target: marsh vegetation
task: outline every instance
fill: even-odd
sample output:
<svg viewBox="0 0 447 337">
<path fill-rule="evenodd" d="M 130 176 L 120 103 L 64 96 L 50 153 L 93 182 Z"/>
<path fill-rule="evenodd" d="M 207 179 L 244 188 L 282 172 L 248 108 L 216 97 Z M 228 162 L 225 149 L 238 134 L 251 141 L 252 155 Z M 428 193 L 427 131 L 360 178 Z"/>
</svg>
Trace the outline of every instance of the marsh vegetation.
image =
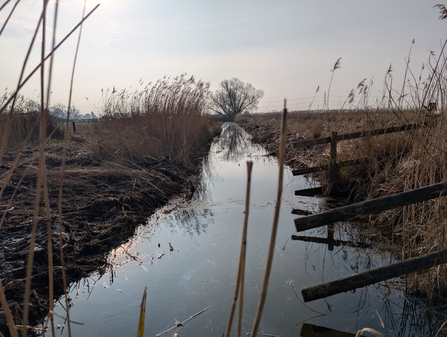
<svg viewBox="0 0 447 337">
<path fill-rule="evenodd" d="M 40 62 L 28 76 L 24 77 L 29 54 L 25 58 L 17 87 L 0 97 L 0 247 L 0 304 L 0 335 L 13 336 L 42 333 L 47 329 L 55 336 L 54 301 L 61 299 L 67 335 L 71 336 L 70 307 L 74 304 L 68 294 L 71 286 L 93 275 L 115 275 L 109 252 L 122 248 L 154 211 L 181 193 L 187 198 L 195 195 L 197 180 L 212 140 L 220 131 L 220 124 L 206 115 L 211 100 L 217 101 L 218 93 L 211 95 L 208 83 L 183 75 L 146 85 L 140 82 L 137 90 L 114 89 L 103 92 L 99 120 L 78 124 L 76 134 L 69 129 L 69 112 L 64 124 L 58 124 L 49 114 L 51 86 L 52 59 L 56 50 L 94 11 L 89 12 L 58 45 L 53 37 L 50 52 L 45 54 L 47 1 L 43 2 L 42 14 L 29 46 L 30 53 L 40 32 L 43 39 Z M 382 99 L 373 109 L 368 99 L 371 88 L 361 81 L 337 111 L 312 111 L 296 112 L 289 115 L 285 150 L 280 151 L 280 119 L 277 114 L 257 115 L 239 115 L 243 110 L 231 109 L 229 118 L 238 114 L 237 122 L 252 134 L 254 141 L 265 145 L 268 152 L 258 156 L 263 160 L 274 153 L 293 168 L 307 167 L 327 161 L 328 149 L 323 146 L 295 151 L 292 141 L 328 136 L 333 130 L 342 133 L 416 122 L 424 126 L 416 130 L 383 136 L 379 141 L 373 137 L 344 143 L 339 152 L 340 159 L 367 158 L 360 166 L 343 168 L 330 190 L 344 202 L 365 200 L 445 181 L 447 177 L 447 142 L 446 90 L 447 66 L 445 43 L 438 55 L 431 54 L 424 76 L 414 77 L 408 63 L 403 88 L 392 88 L 391 68 L 386 72 Z M 372 216 L 366 224 L 339 230 L 344 239 L 357 229 L 370 245 L 380 242 L 384 252 L 392 254 L 392 259 L 402 259 L 445 248 L 446 200 L 441 198 Z M 446 267 L 441 265 L 424 273 L 407 276 L 398 289 L 405 289 L 405 297 L 426 298 L 436 304 L 444 304 Z M 40 102 L 21 97 L 21 90 L 31 76 L 40 72 Z M 444 316 L 437 316 L 435 327 L 427 319 L 421 329 L 442 332 Z M 276 235 L 263 229 L 264 237 L 272 238 L 267 261 L 272 261 Z M 252 94 L 247 103 L 254 107 L 262 96 L 262 91 L 249 88 Z M 288 286 L 296 296 L 293 280 L 273 280 L 273 287 Z M 364 269 L 380 263 L 368 257 L 360 262 Z M 410 320 L 402 321 L 403 334 L 411 334 Z M 327 185 L 327 177 L 322 173 L 311 181 Z M 340 57 L 332 69 L 327 100 L 335 71 L 340 68 Z M 258 299 L 260 286 L 247 287 Z M 280 180 L 276 202 L 280 201 L 282 185 Z M 263 287 L 261 303 L 266 295 L 268 282 Z M 226 161 L 232 161 L 234 153 L 228 151 Z M 243 180 L 233 189 L 241 192 Z M 277 221 L 280 208 L 279 204 L 274 211 Z M 273 315 L 279 313 L 268 307 L 267 312 Z M 245 159 L 253 155 L 242 150 Z M 293 311 L 289 295 L 285 300 Z M 355 331 L 357 321 L 348 327 Z M 6 0 L 0 10 L 8 9 Z M 329 302 L 325 302 L 328 311 L 332 310 Z M 281 161 L 278 174 L 283 174 Z M 72 107 L 71 94 L 67 106 Z M 239 326 L 244 322 L 240 313 Z M 254 320 L 259 324 L 259 314 Z M 229 259 L 236 266 L 239 262 Z M 358 271 L 358 264 L 351 268 Z M 228 297 L 232 294 L 225 288 Z M 440 5 L 441 13 L 446 9 Z"/>
</svg>

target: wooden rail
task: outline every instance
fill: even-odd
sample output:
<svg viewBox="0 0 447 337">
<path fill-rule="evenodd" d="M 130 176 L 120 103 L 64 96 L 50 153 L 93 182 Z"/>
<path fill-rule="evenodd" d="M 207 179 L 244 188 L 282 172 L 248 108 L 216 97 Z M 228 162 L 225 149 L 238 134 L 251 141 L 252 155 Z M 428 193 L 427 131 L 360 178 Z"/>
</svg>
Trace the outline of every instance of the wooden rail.
<svg viewBox="0 0 447 337">
<path fill-rule="evenodd" d="M 307 323 L 303 323 L 302 326 L 299 336 L 304 337 L 356 337 L 357 335 L 342 331 L 336 330 L 322 326 L 319 326 L 312 324 Z"/>
<path fill-rule="evenodd" d="M 328 238 L 316 238 L 301 236 L 292 236 L 297 240 L 309 241 L 327 244 L 330 251 L 336 245 L 345 243 L 333 238 L 333 223 L 340 221 L 347 221 L 364 215 L 375 214 L 388 210 L 428 200 L 447 195 L 447 182 L 440 183 L 384 197 L 353 204 L 300 218 L 294 220 L 296 231 L 298 232 L 319 227 L 328 224 Z M 312 287 L 303 289 L 302 294 L 305 302 L 311 301 L 344 292 L 395 277 L 425 269 L 447 262 L 447 249 L 413 258 L 384 267 L 360 273 L 337 280 Z M 329 137 L 294 143 L 294 148 L 299 148 L 321 144 L 331 143 L 328 165 L 292 171 L 294 175 L 304 174 L 328 169 L 328 180 L 330 184 L 342 165 L 355 164 L 355 161 L 337 163 L 337 142 L 347 140 L 417 129 L 426 124 L 406 124 L 408 125 L 397 126 L 374 130 L 351 133 L 339 135 L 335 132 Z M 308 189 L 303 192 L 307 195 L 314 191 Z M 300 195 L 303 191 L 295 191 L 295 195 Z"/>
<path fill-rule="evenodd" d="M 340 221 L 344 221 L 352 219 L 361 215 L 374 214 L 387 210 L 433 199 L 447 194 L 447 182 L 444 182 L 420 188 L 409 191 L 391 195 L 345 206 L 324 212 L 294 219 L 296 231 L 302 231 L 319 227 L 328 224 Z"/>
<path fill-rule="evenodd" d="M 423 270 L 441 264 L 446 263 L 447 249 L 445 249 L 440 251 L 423 255 L 418 257 L 413 258 L 390 265 L 367 271 L 312 287 L 306 288 L 301 291 L 304 301 L 307 302 L 319 299 L 362 287 L 388 279 L 396 277 L 413 272 Z"/>
<path fill-rule="evenodd" d="M 322 243 L 327 243 L 330 251 L 339 242 L 333 238 L 333 222 L 349 220 L 361 215 L 374 214 L 387 210 L 419 202 L 427 201 L 435 198 L 447 195 L 447 182 L 443 182 L 425 187 L 363 202 L 358 203 L 311 215 L 301 218 L 294 219 L 296 229 L 298 232 L 322 226 L 328 224 L 328 238 L 325 240 L 318 240 Z M 305 302 L 311 301 L 361 287 L 405 274 L 423 270 L 447 262 L 447 249 L 413 258 L 384 267 L 368 271 L 312 287 L 303 289 L 302 294 Z M 295 236 L 295 239 L 308 240 L 310 238 Z"/>
<path fill-rule="evenodd" d="M 404 131 L 413 130 L 420 128 L 424 126 L 424 124 L 411 123 L 413 124 L 409 124 L 398 126 L 389 127 L 380 129 L 350 133 L 338 135 L 337 134 L 335 138 L 336 142 L 360 138 L 375 136 L 392 133 Z M 330 143 L 332 139 L 332 136 L 310 140 L 295 142 L 293 144 L 294 148 L 300 148 L 317 145 Z"/>
<path fill-rule="evenodd" d="M 295 195 L 302 196 L 308 196 L 312 197 L 317 195 L 321 195 L 323 194 L 323 190 L 321 186 L 319 187 L 310 188 L 298 190 L 295 191 Z M 296 210 L 292 210 L 293 215 L 294 213 L 294 211 Z"/>
<path fill-rule="evenodd" d="M 300 148 L 312 146 L 329 143 L 331 144 L 330 150 L 329 161 L 328 165 L 319 166 L 296 170 L 291 171 L 293 175 L 301 175 L 325 170 L 328 169 L 328 180 L 330 184 L 333 181 L 340 167 L 359 164 L 362 160 L 357 159 L 339 163 L 337 160 L 337 144 L 339 141 L 343 141 L 366 137 L 382 135 L 392 133 L 418 129 L 426 125 L 424 124 L 411 123 L 399 126 L 394 126 L 380 129 L 356 132 L 338 135 L 338 132 L 332 132 L 331 136 L 311 140 L 295 142 L 293 144 L 294 148 Z"/>
</svg>

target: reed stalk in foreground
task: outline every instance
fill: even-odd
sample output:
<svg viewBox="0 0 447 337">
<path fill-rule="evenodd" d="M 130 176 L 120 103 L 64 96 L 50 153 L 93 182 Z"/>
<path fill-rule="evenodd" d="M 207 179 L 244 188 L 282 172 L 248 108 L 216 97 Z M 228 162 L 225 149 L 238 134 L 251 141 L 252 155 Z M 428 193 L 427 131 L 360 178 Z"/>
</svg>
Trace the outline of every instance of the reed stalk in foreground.
<svg viewBox="0 0 447 337">
<path fill-rule="evenodd" d="M 58 206 L 59 248 L 60 260 L 62 268 L 62 278 L 64 290 L 64 297 L 67 310 L 66 311 L 67 327 L 68 333 L 68 337 L 72 337 L 71 330 L 71 323 L 69 309 L 69 298 L 66 290 L 67 288 L 67 284 L 64 255 L 62 235 L 63 230 L 62 227 L 62 208 L 63 194 L 62 196 L 63 188 L 64 176 L 67 153 L 68 133 L 69 116 L 72 97 L 74 77 L 76 65 L 77 58 L 81 39 L 83 25 L 81 24 L 79 32 L 77 44 L 74 58 L 70 83 L 68 107 L 69 107 L 64 132 L 65 136 L 64 140 L 63 147 L 62 163 L 60 173 L 60 178 L 59 195 Z M 85 17 L 86 4 L 86 0 L 84 3 L 81 23 Z M 57 6 L 56 8 L 56 12 L 57 14 Z M 56 19 L 56 14 L 55 15 L 55 21 Z"/>
<path fill-rule="evenodd" d="M 231 336 L 230 335 L 231 328 L 237 300 L 240 294 L 239 310 L 238 315 L 238 336 L 241 336 L 242 316 L 243 309 L 244 283 L 245 273 L 246 251 L 247 232 L 249 211 L 250 200 L 251 178 L 253 163 L 252 161 L 247 161 L 247 183 L 244 221 L 242 237 L 240 257 L 237 278 L 235 290 L 234 299 L 231 310 L 230 316 L 225 335 L 227 337 Z"/>
<path fill-rule="evenodd" d="M 44 80 L 45 76 L 45 51 L 46 29 L 46 14 L 48 2 L 44 0 L 42 14 L 42 39 L 41 56 L 40 79 L 41 102 L 40 106 L 39 139 L 38 173 L 33 217 L 33 221 L 31 237 L 31 241 L 29 247 L 28 258 L 26 272 L 26 279 L 24 295 L 24 306 L 22 328 L 22 335 L 27 337 L 27 331 L 29 311 L 29 305 L 31 288 L 32 272 L 34 260 L 34 253 L 40 200 L 42 191 L 44 192 L 45 208 L 50 236 L 51 234 L 51 225 L 49 215 L 49 206 L 46 182 L 46 171 L 44 154 L 46 137 L 46 124 L 44 116 L 45 112 L 45 84 Z M 52 255 L 51 236 L 48 240 L 49 282 L 49 295 L 53 295 Z M 52 333 L 54 336 L 54 321 L 50 313 L 50 320 L 52 328 Z M 52 310 L 52 304 L 50 304 L 50 310 Z M 53 300 L 50 296 L 50 303 Z"/>
<path fill-rule="evenodd" d="M 382 334 L 376 330 L 371 328 L 365 328 L 358 330 L 355 336 L 356 337 L 361 337 L 364 332 L 368 332 L 374 336 L 379 337 L 383 337 L 383 334 Z"/>
<path fill-rule="evenodd" d="M 1 281 L 0 282 L 0 303 L 4 311 L 9 330 L 10 333 L 12 337 L 18 337 L 18 335 L 10 309 L 4 292 L 4 288 Z"/>
<path fill-rule="evenodd" d="M 26 270 L 26 280 L 23 306 L 22 336 L 26 336 L 28 327 L 29 305 L 36 233 L 39 212 L 41 195 L 43 193 L 44 206 L 47 225 L 49 292 L 49 313 L 52 335 L 55 335 L 53 316 L 53 301 L 54 297 L 53 274 L 53 256 L 51 218 L 49 195 L 46 173 L 45 156 L 45 146 L 47 141 L 51 136 L 47 137 L 48 135 L 47 113 L 49 105 L 49 99 L 51 91 L 51 84 L 54 52 L 57 48 L 63 44 L 66 40 L 82 23 L 88 17 L 84 17 L 85 9 L 84 7 L 83 19 L 63 40 L 56 45 L 55 41 L 58 7 L 58 1 L 56 1 L 54 18 L 53 35 L 51 50 L 47 56 L 45 51 L 47 8 L 50 1 L 44 0 L 41 14 L 23 63 L 16 91 L 12 93 L 9 99 L 5 99 L 4 103 L 0 108 L 1 113 L 9 107 L 9 111 L 3 131 L 2 140 L 0 150 L 0 162 L 7 148 L 11 129 L 13 116 L 15 111 L 15 104 L 20 90 L 27 81 L 40 69 L 40 113 L 36 123 L 20 146 L 16 159 L 20 157 L 23 147 L 32 134 L 35 127 L 39 124 L 39 154 L 38 159 L 39 163 L 38 168 L 36 192 L 34 208 L 33 223 Z M 25 69 L 41 25 L 41 29 L 42 41 L 40 53 L 40 63 L 23 81 Z M 51 57 L 48 73 L 48 79 L 45 84 L 45 75 L 46 71 L 45 62 Z M 10 322 L 8 318 L 10 332 L 12 336 L 17 335 L 14 324 Z M 0 292 L 0 296 L 4 298 L 4 290 L 2 286 Z M 8 19 L 12 14 L 19 1 L 17 1 Z M 2 27 L 2 32 L 6 25 L 7 20 Z M 5 215 L 4 213 L 1 223 L 3 223 Z M 88 14 L 90 15 L 99 5 Z M 5 308 L 3 302 L 1 307 Z M 11 168 L 11 174 L 14 168 Z M 8 0 L 2 7 L 7 4 Z"/>
<path fill-rule="evenodd" d="M 144 328 L 145 322 L 146 304 L 147 292 L 147 288 L 146 286 L 143 293 L 142 302 L 140 308 L 140 314 L 138 328 L 137 337 L 144 337 Z"/>
<path fill-rule="evenodd" d="M 276 240 L 279 218 L 283 185 L 283 174 L 285 158 L 286 145 L 287 131 L 286 133 L 287 125 L 287 115 L 286 100 L 284 100 L 284 109 L 282 114 L 280 134 L 280 142 L 279 165 L 278 186 L 276 202 L 272 230 L 268 255 L 262 288 L 260 299 L 257 310 L 251 334 L 251 336 L 256 336 L 258 330 L 267 293 L 273 259 Z"/>
</svg>

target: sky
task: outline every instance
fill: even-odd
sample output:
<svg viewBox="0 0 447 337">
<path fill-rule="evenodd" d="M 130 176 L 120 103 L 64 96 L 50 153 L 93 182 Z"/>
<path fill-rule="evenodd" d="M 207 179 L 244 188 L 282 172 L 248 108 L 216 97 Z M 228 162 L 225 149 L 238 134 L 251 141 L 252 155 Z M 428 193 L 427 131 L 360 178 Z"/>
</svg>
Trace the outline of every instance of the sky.
<svg viewBox="0 0 447 337">
<path fill-rule="evenodd" d="M 370 100 L 371 105 L 382 96 L 385 74 L 392 65 L 393 87 L 401 89 L 410 49 L 410 69 L 417 78 L 421 72 L 422 66 L 428 62 L 430 51 L 438 55 L 447 36 L 447 20 L 439 20 L 439 10 L 433 6 L 442 0 L 274 0 L 102 0 L 98 2 L 87 0 L 86 12 L 101 4 L 83 25 L 73 84 L 73 105 L 83 113 L 100 112 L 103 93 L 112 88 L 134 90 L 140 82 L 154 82 L 166 76 L 172 78 L 183 73 L 209 83 L 212 91 L 217 89 L 221 81 L 235 77 L 265 92 L 259 104 L 259 112 L 281 110 L 285 99 L 290 110 L 307 110 L 318 87 L 312 108 L 321 109 L 333 74 L 330 90 L 330 108 L 341 107 L 349 94 L 363 79 L 371 87 Z M 23 63 L 42 8 L 42 0 L 21 0 L 0 37 L 0 95 L 13 91 L 17 85 Z M 67 105 L 79 29 L 56 51 L 51 86 L 50 104 L 61 103 Z M 59 42 L 82 18 L 84 0 L 60 0 L 56 32 L 56 38 Z M 20 91 L 25 97 L 39 99 L 39 73 Z M 29 73 L 39 62 L 42 43 L 40 34 L 31 54 L 25 73 Z M 46 51 L 50 50 L 55 1 L 51 1 L 48 11 Z M 0 26 L 4 23 L 16 0 L 11 0 L 0 12 Z M 341 57 L 339 70 L 331 72 L 336 60 Z M 0 6 L 7 0 L 0 0 Z"/>
</svg>

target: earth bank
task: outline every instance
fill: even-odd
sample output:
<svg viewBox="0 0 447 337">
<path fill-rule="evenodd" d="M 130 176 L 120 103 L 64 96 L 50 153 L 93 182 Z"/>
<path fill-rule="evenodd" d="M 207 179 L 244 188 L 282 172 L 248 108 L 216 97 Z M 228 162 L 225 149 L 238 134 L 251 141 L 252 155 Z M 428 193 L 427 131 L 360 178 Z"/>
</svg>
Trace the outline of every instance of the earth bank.
<svg viewBox="0 0 447 337">
<path fill-rule="evenodd" d="M 137 226 L 145 223 L 148 216 L 175 196 L 181 194 L 186 198 L 192 195 L 198 181 L 203 159 L 207 154 L 211 138 L 215 135 L 210 132 L 208 140 L 196 147 L 194 156 L 190 163 L 181 165 L 167 159 L 150 160 L 143 165 L 130 165 L 104 160 L 94 152 L 93 138 L 88 133 L 74 135 L 68 143 L 65 153 L 63 144 L 54 144 L 45 148 L 46 175 L 51 215 L 47 220 L 44 197 L 40 198 L 37 215 L 33 271 L 31 286 L 29 326 L 39 325 L 48 312 L 49 299 L 47 233 L 48 219 L 51 224 L 53 251 L 54 292 L 57 299 L 64 291 L 59 241 L 61 235 L 64 255 L 67 285 L 98 271 L 103 274 L 109 267 L 107 257 L 110 250 L 127 241 L 134 233 Z M 37 175 L 39 168 L 37 148 L 24 149 L 15 168 L 16 151 L 6 152 L 0 166 L 1 186 L 3 190 L 0 202 L 0 210 L 4 217 L 0 229 L 0 275 L 8 303 L 16 324 L 21 324 L 26 276 L 26 268 L 32 232 L 35 209 Z M 9 335 L 4 312 L 0 310 L 0 333 Z M 58 215 L 61 178 L 62 182 L 61 203 L 62 217 Z M 8 173 L 12 175 L 7 182 Z M 61 168 L 64 163 L 63 174 Z"/>
</svg>

